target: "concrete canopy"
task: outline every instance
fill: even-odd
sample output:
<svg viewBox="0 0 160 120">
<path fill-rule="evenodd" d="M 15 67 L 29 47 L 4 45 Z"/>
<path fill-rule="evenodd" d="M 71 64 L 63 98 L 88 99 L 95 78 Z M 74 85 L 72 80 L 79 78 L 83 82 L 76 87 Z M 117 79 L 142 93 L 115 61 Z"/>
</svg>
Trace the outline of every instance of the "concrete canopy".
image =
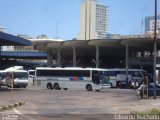
<svg viewBox="0 0 160 120">
<path fill-rule="evenodd" d="M 100 64 L 106 64 L 109 66 L 110 66 L 110 62 L 115 66 L 123 63 L 123 66 L 126 56 L 126 48 L 127 50 L 126 43 L 128 46 L 128 52 L 131 57 L 136 57 L 137 52 L 143 52 L 147 51 L 151 53 L 153 53 L 153 46 L 154 40 L 150 38 L 144 38 L 138 37 L 140 38 L 132 38 L 112 39 L 105 39 L 85 40 L 77 40 L 57 41 L 40 41 L 36 43 L 38 49 L 44 51 L 48 51 L 46 52 L 50 53 L 54 60 L 55 59 L 59 58 L 59 62 L 61 58 L 61 60 L 64 61 L 66 60 L 68 62 L 72 60 L 73 60 L 74 57 L 74 61 L 80 60 L 84 62 L 84 64 L 86 63 L 90 63 L 92 62 L 94 64 L 91 60 L 99 61 Z M 158 38 L 157 43 L 159 46 L 160 44 L 159 39 Z M 70 63 L 67 63 L 67 64 L 68 65 Z M 32 43 L 35 44 L 35 42 Z"/>
<path fill-rule="evenodd" d="M 54 41 L 50 42 L 48 42 L 47 45 L 47 47 L 52 48 L 62 48 L 63 46 L 62 47 L 62 42 L 56 41 L 52 42 Z"/>
<path fill-rule="evenodd" d="M 152 38 L 128 38 L 124 40 L 120 43 L 123 45 L 128 44 L 129 47 L 133 47 L 139 50 L 144 50 L 153 51 L 154 41 L 154 39 Z M 160 49 L 160 41 L 158 38 L 157 41 L 157 49 Z"/>
<path fill-rule="evenodd" d="M 83 40 L 66 40 L 68 41 L 64 41 L 62 44 L 65 46 L 67 46 L 71 47 L 76 46 L 76 47 L 80 46 L 80 47 L 88 45 L 87 42 L 89 41 Z"/>
<path fill-rule="evenodd" d="M 153 51 L 153 46 L 154 40 L 150 38 L 144 38 L 138 37 L 140 38 L 132 38 L 114 39 L 103 39 L 85 40 L 75 40 L 57 41 L 49 40 L 33 41 L 33 44 L 37 46 L 36 48 L 40 50 L 45 51 L 51 50 L 52 55 L 55 56 L 57 55 L 57 51 L 59 47 L 62 51 L 62 55 L 65 56 L 70 56 L 70 58 L 73 54 L 73 47 L 76 46 L 77 56 L 85 56 L 90 55 L 95 56 L 96 48 L 96 46 L 99 46 L 100 51 L 100 55 L 105 56 L 120 56 L 125 57 L 126 48 L 125 45 L 128 44 L 129 48 L 129 50 L 134 51 Z M 159 38 L 157 41 L 158 46 L 160 45 Z M 159 50 L 159 47 L 158 48 Z"/>
<path fill-rule="evenodd" d="M 73 46 L 77 47 L 75 48 L 80 48 L 84 49 L 84 48 L 88 49 L 92 48 L 91 49 L 95 48 L 92 46 L 98 46 L 103 47 L 107 49 L 109 48 L 110 50 L 112 49 L 116 50 L 117 49 L 125 49 L 125 45 L 128 44 L 129 47 L 133 47 L 138 48 L 144 50 L 142 49 L 147 49 L 152 50 L 154 41 L 154 39 L 150 38 L 126 38 L 122 39 L 101 39 L 87 40 L 74 40 L 58 41 L 44 40 L 36 41 L 32 41 L 34 46 L 37 46 L 38 49 L 44 50 L 45 47 L 52 49 L 54 49 L 59 48 L 59 47 L 63 49 L 64 48 L 72 49 Z M 157 39 L 157 44 L 160 45 L 160 39 Z"/>
<path fill-rule="evenodd" d="M 32 44 L 32 42 L 23 38 L 12 35 L 2 32 L 0 32 L 0 45 L 3 46 L 13 46 L 11 45 L 20 46 L 31 46 Z"/>
<path fill-rule="evenodd" d="M 33 45 L 35 48 L 36 49 L 43 51 L 47 51 L 48 49 L 47 45 L 49 42 L 53 42 L 50 40 L 36 40 L 32 41 Z"/>
<path fill-rule="evenodd" d="M 88 41 L 88 43 L 89 45 L 100 46 L 111 48 L 122 48 L 125 47 L 121 45 L 121 41 L 123 40 L 119 39 L 121 40 L 113 39 L 96 39 Z"/>
<path fill-rule="evenodd" d="M 72 50 L 73 47 L 76 47 L 77 55 L 78 56 L 84 56 L 88 54 L 94 54 L 95 50 L 95 47 L 90 45 L 88 45 L 88 41 L 84 40 L 66 40 L 68 41 L 64 41 L 62 44 L 63 46 L 68 47 L 68 49 L 72 49 L 70 51 L 68 51 L 68 52 L 71 52 L 69 53 L 68 54 L 67 51 L 64 52 L 67 54 L 70 55 L 72 55 Z"/>
<path fill-rule="evenodd" d="M 88 41 L 88 44 L 94 46 L 98 46 L 100 49 L 100 54 L 107 56 L 115 56 L 113 55 L 118 56 L 116 55 L 120 56 L 124 56 L 125 54 L 125 46 L 121 44 L 122 39 L 96 39 Z"/>
</svg>

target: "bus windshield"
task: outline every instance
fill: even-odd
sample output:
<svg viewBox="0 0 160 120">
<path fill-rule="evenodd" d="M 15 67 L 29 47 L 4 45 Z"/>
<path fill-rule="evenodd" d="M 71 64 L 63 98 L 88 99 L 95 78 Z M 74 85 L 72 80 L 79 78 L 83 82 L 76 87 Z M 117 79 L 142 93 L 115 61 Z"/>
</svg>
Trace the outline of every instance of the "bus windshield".
<svg viewBox="0 0 160 120">
<path fill-rule="evenodd" d="M 100 73 L 99 71 L 100 80 L 100 84 L 110 84 L 109 77 L 107 73 L 108 72 L 102 71 Z"/>
<path fill-rule="evenodd" d="M 108 74 L 106 73 L 108 72 L 102 71 L 93 71 L 93 83 L 96 84 L 109 84 L 110 83 Z"/>
<path fill-rule="evenodd" d="M 5 78 L 6 74 L 4 73 L 0 73 L 0 80 L 3 80 Z"/>
<path fill-rule="evenodd" d="M 27 79 L 28 78 L 28 74 L 25 72 L 16 72 L 14 76 L 15 78 L 22 79 Z"/>
</svg>

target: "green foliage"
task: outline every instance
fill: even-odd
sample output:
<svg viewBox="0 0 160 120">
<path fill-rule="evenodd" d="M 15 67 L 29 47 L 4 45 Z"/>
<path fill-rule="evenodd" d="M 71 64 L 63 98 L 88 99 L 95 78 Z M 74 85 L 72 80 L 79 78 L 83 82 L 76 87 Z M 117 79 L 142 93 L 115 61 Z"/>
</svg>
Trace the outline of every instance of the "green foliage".
<svg viewBox="0 0 160 120">
<path fill-rule="evenodd" d="M 138 115 L 143 115 L 141 116 L 146 115 L 160 115 L 160 110 L 156 108 L 153 108 L 149 111 L 140 112 L 136 111 L 132 111 L 131 114 Z"/>
<path fill-rule="evenodd" d="M 156 115 L 160 115 L 160 110 L 156 108 L 153 108 L 150 112 L 150 114 Z"/>
</svg>

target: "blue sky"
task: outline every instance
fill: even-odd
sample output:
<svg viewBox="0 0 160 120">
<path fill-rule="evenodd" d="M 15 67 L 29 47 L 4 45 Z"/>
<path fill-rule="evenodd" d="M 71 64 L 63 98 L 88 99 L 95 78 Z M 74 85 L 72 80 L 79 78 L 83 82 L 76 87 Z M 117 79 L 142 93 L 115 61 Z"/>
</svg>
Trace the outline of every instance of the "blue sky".
<svg viewBox="0 0 160 120">
<path fill-rule="evenodd" d="M 57 25 L 57 31 L 58 37 L 68 40 L 77 37 L 80 30 L 80 5 L 83 0 L 0 0 L 0 26 L 7 27 L 7 32 L 14 35 L 21 34 L 26 34 L 30 36 L 35 37 L 41 34 L 45 34 L 51 38 L 56 38 L 56 23 Z M 104 4 L 109 5 L 109 33 L 118 34 L 129 35 L 141 34 L 145 31 L 142 27 L 142 22 L 145 16 L 154 16 L 154 0 L 99 0 Z M 160 8 L 158 5 L 158 14 L 160 14 Z M 160 4 L 160 0 L 157 0 L 159 6 Z"/>
</svg>

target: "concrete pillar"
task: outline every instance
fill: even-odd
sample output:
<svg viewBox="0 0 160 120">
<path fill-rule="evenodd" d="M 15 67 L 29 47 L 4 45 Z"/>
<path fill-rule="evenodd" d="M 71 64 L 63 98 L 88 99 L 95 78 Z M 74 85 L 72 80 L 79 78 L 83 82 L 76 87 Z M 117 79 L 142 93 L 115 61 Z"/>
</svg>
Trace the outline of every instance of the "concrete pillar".
<svg viewBox="0 0 160 120">
<path fill-rule="evenodd" d="M 73 67 L 76 67 L 76 46 L 74 44 L 73 49 Z"/>
<path fill-rule="evenodd" d="M 48 67 L 52 67 L 53 65 L 53 57 L 51 53 L 51 51 L 50 49 L 47 53 L 47 65 Z"/>
<path fill-rule="evenodd" d="M 160 84 L 160 70 L 158 68 L 158 84 Z"/>
<path fill-rule="evenodd" d="M 96 68 L 99 68 L 99 46 L 96 46 Z"/>
<path fill-rule="evenodd" d="M 61 67 L 61 48 L 58 48 L 57 51 L 58 57 L 58 59 L 57 64 L 58 62 L 58 67 Z"/>
<path fill-rule="evenodd" d="M 129 54 L 128 44 L 126 44 L 126 80 L 125 85 L 126 83 L 126 88 L 128 88 L 128 59 L 129 58 L 128 54 L 129 56 L 128 52 Z"/>
</svg>

